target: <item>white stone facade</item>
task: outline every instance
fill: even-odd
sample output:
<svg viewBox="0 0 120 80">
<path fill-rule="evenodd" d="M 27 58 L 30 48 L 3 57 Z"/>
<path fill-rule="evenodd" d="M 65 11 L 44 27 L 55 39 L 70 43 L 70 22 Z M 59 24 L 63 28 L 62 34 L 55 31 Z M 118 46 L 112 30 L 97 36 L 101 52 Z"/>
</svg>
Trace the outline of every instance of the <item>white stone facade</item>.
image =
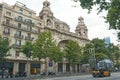
<svg viewBox="0 0 120 80">
<path fill-rule="evenodd" d="M 0 6 L 0 35 L 5 38 L 9 38 L 10 42 L 10 46 L 11 45 L 15 46 L 8 52 L 12 55 L 6 58 L 9 63 L 10 61 L 10 65 L 8 66 L 9 70 L 13 72 L 13 74 L 15 74 L 23 68 L 23 71 L 26 71 L 26 60 L 27 60 L 25 56 L 19 50 L 21 46 L 22 45 L 24 44 L 26 40 L 32 41 L 33 42 L 38 38 L 38 34 L 41 32 L 48 30 L 49 30 L 52 32 L 53 38 L 57 41 L 57 45 L 64 46 L 64 41 L 71 40 L 69 39 L 78 41 L 79 45 L 81 46 L 85 46 L 85 44 L 89 43 L 88 34 L 88 30 L 85 24 L 84 25 L 84 20 L 82 17 L 78 18 L 78 24 L 76 27 L 75 33 L 71 32 L 70 33 L 70 28 L 68 24 L 54 17 L 53 13 L 50 9 L 50 4 L 48 1 L 44 1 L 42 11 L 40 11 L 39 16 L 36 16 L 36 12 L 26 7 L 26 5 L 25 5 L 20 2 L 18 2 L 14 5 L 10 5 L 5 3 L 1 3 Z M 39 66 L 40 64 L 39 62 L 33 59 L 28 59 L 28 63 L 29 67 L 28 68 L 29 74 L 32 73 L 34 74 L 35 69 L 33 65 L 36 65 L 36 70 L 37 68 L 38 74 L 43 68 L 44 70 L 44 65 Z M 63 72 L 66 72 L 66 65 L 67 64 L 63 63 Z M 57 68 L 56 66 L 56 70 L 57 72 Z M 58 66 L 58 64 L 55 65 Z"/>
</svg>

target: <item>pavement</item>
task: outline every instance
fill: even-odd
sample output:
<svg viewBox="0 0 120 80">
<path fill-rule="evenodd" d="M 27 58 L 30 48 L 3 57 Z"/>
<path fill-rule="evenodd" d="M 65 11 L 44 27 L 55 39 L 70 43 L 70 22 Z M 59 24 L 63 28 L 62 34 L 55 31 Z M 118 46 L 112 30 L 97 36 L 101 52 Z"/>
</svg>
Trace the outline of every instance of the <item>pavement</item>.
<svg viewBox="0 0 120 80">
<path fill-rule="evenodd" d="M 0 80 L 28 80 L 41 79 L 46 79 L 54 77 L 58 77 L 71 76 L 77 76 L 90 74 L 91 73 L 87 73 L 83 72 L 84 73 L 71 73 L 73 74 L 67 73 L 63 73 L 55 75 L 44 76 L 40 75 L 31 75 L 28 77 L 17 77 L 9 78 L 11 77 L 7 78 L 2 79 L 0 75 Z"/>
</svg>

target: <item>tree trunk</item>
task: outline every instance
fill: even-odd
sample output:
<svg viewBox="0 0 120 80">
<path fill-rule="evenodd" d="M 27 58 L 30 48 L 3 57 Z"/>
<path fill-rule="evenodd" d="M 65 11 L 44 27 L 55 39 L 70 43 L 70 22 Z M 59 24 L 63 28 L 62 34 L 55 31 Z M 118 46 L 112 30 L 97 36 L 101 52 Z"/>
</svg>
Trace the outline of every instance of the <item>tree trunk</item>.
<svg viewBox="0 0 120 80">
<path fill-rule="evenodd" d="M 46 57 L 45 60 L 45 75 L 48 76 L 48 62 Z"/>
</svg>

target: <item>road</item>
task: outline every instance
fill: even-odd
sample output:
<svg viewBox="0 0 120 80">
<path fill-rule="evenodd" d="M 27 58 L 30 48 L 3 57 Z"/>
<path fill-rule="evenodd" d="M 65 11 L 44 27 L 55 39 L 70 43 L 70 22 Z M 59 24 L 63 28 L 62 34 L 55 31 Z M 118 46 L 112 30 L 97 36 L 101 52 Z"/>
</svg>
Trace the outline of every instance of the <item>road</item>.
<svg viewBox="0 0 120 80">
<path fill-rule="evenodd" d="M 120 72 L 116 72 L 118 73 L 112 73 L 110 77 L 104 77 L 94 78 L 90 75 L 88 75 L 76 76 L 62 77 L 51 78 L 45 79 L 32 79 L 35 80 L 120 80 Z"/>
<path fill-rule="evenodd" d="M 87 75 L 89 74 L 86 75 L 74 76 L 60 77 L 54 77 L 56 76 L 52 77 L 44 77 L 44 79 L 39 76 L 35 76 L 28 79 L 24 78 L 25 77 L 17 78 L 12 78 L 4 79 L 0 79 L 1 80 L 120 80 L 120 72 L 115 72 L 110 74 L 112 75 L 109 77 L 105 77 L 93 78 L 92 75 Z"/>
</svg>

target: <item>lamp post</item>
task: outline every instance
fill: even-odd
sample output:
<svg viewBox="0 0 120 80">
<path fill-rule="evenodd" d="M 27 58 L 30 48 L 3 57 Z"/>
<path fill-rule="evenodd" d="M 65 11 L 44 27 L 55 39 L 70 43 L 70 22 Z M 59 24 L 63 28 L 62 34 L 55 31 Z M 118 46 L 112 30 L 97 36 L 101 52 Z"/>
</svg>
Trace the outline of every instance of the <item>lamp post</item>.
<svg viewBox="0 0 120 80">
<path fill-rule="evenodd" d="M 26 76 L 26 80 L 30 80 L 27 78 L 29 78 L 28 69 L 28 58 L 30 58 L 30 54 L 31 50 L 29 48 L 26 58 L 27 56 L 27 60 L 26 69 L 26 74 L 27 72 Z"/>
<path fill-rule="evenodd" d="M 91 57 L 89 61 L 90 62 L 92 63 L 92 66 L 91 64 L 92 68 L 96 68 L 97 64 L 96 63 L 95 51 L 94 48 L 90 48 L 89 51 L 90 55 L 91 53 Z"/>
</svg>

